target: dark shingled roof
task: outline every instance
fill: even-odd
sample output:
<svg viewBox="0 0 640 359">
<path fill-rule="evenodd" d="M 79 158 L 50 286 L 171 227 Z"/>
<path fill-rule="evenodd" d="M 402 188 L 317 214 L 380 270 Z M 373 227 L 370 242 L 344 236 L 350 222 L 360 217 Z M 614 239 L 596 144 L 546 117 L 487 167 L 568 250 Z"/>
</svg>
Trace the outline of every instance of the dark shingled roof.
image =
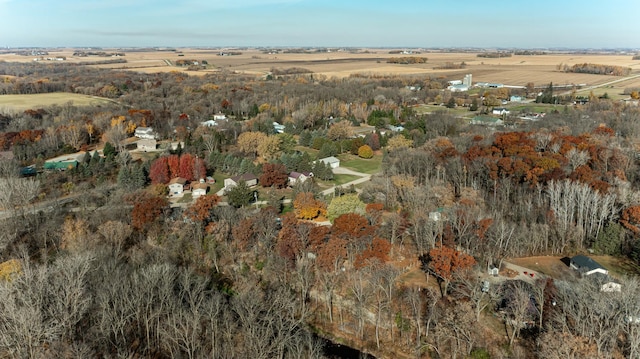
<svg viewBox="0 0 640 359">
<path fill-rule="evenodd" d="M 600 268 L 605 269 L 604 267 L 591 258 L 583 255 L 578 255 L 571 258 L 571 262 L 572 264 L 580 269 L 585 269 L 589 271 Z"/>
</svg>

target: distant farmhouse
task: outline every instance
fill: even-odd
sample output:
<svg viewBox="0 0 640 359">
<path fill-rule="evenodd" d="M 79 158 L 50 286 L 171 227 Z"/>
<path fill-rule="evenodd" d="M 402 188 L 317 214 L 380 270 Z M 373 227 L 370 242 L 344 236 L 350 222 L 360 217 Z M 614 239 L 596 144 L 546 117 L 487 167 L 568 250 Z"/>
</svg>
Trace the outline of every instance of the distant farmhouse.
<svg viewBox="0 0 640 359">
<path fill-rule="evenodd" d="M 462 81 L 458 80 L 449 81 L 449 84 L 448 89 L 452 92 L 464 92 L 469 90 L 472 86 L 472 74 L 469 74 L 465 75 Z"/>
</svg>

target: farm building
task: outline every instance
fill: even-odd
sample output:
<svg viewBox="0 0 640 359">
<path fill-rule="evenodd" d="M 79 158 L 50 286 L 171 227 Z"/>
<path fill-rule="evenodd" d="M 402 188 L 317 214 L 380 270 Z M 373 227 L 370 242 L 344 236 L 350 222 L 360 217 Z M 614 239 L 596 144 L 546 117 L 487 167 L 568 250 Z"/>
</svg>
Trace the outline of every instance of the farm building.
<svg viewBox="0 0 640 359">
<path fill-rule="evenodd" d="M 180 177 L 176 177 L 171 180 L 168 185 L 169 189 L 169 195 L 172 196 L 182 196 L 184 191 L 184 187 L 187 181 L 185 178 Z"/>
<path fill-rule="evenodd" d="M 590 257 L 582 255 L 578 255 L 571 258 L 570 263 L 570 267 L 579 272 L 583 275 L 590 275 L 596 273 L 600 273 L 606 275 L 608 274 L 608 270 L 606 269 Z"/>
<path fill-rule="evenodd" d="M 328 157 L 324 158 L 323 158 L 316 161 L 324 163 L 325 165 L 329 165 L 332 169 L 334 168 L 338 168 L 340 165 L 340 160 L 337 158 L 333 156 Z"/>
</svg>

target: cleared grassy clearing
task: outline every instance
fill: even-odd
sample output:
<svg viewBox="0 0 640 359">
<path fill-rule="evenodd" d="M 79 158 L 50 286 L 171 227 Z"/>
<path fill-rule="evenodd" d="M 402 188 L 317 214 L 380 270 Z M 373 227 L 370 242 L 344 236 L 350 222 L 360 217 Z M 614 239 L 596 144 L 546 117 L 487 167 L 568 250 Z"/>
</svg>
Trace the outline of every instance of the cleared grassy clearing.
<svg viewBox="0 0 640 359">
<path fill-rule="evenodd" d="M 382 155 L 377 155 L 370 159 L 364 159 L 354 156 L 348 155 L 346 156 L 341 156 L 341 162 L 340 166 L 359 172 L 369 174 L 373 174 L 379 172 L 381 169 Z"/>
<path fill-rule="evenodd" d="M 333 183 L 337 186 L 353 181 L 360 178 L 361 177 L 353 175 L 345 174 L 335 174 L 334 177 Z"/>
<path fill-rule="evenodd" d="M 46 93 L 44 94 L 12 95 L 0 95 L 0 108 L 16 111 L 23 111 L 29 109 L 41 108 L 54 105 L 62 105 L 72 101 L 74 106 L 96 106 L 105 105 L 114 101 L 105 98 L 71 93 Z"/>
</svg>

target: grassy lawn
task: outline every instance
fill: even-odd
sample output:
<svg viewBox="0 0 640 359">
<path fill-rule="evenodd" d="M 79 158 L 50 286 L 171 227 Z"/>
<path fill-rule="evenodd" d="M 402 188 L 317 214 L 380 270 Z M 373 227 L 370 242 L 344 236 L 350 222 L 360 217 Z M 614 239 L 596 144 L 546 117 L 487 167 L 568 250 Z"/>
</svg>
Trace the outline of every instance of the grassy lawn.
<svg viewBox="0 0 640 359">
<path fill-rule="evenodd" d="M 189 203 L 193 201 L 192 193 L 184 193 L 184 195 L 177 201 L 180 203 Z"/>
<path fill-rule="evenodd" d="M 564 111 L 564 105 L 556 105 L 544 104 L 532 103 L 530 104 L 525 104 L 513 106 L 508 107 L 508 108 L 512 114 L 517 114 L 522 112 L 529 113 L 549 113 L 555 110 Z"/>
<path fill-rule="evenodd" d="M 72 102 L 74 106 L 92 106 L 103 105 L 113 101 L 105 98 L 71 93 L 66 93 L 61 92 L 57 93 L 30 94 L 24 95 L 0 95 L 0 108 L 7 108 L 16 111 L 22 111 L 30 109 L 40 108 L 50 106 L 55 104 L 59 105 L 63 105 L 70 101 Z"/>
<path fill-rule="evenodd" d="M 599 263 L 606 268 L 615 276 L 627 276 L 631 275 L 636 276 L 640 274 L 640 267 L 631 260 L 627 258 L 620 257 L 606 256 L 591 256 L 595 261 Z"/>
<path fill-rule="evenodd" d="M 370 159 L 363 159 L 356 156 L 350 155 L 341 155 L 340 158 L 341 159 L 340 166 L 359 172 L 363 173 L 372 174 L 379 172 L 381 169 L 382 155 L 377 155 Z"/>
<path fill-rule="evenodd" d="M 215 172 L 213 176 L 212 176 L 215 180 L 215 184 L 211 185 L 210 188 L 210 193 L 215 193 L 217 192 L 224 187 L 224 179 L 229 177 L 219 172 Z"/>
<path fill-rule="evenodd" d="M 579 91 L 575 92 L 577 96 L 583 96 L 588 97 L 592 91 L 596 97 L 602 96 L 606 93 L 610 99 L 616 100 L 625 99 L 629 98 L 629 96 L 623 94 L 625 88 L 618 87 L 614 87 L 614 85 L 602 87 L 591 90 Z"/>
<path fill-rule="evenodd" d="M 336 186 L 342 185 L 360 178 L 359 176 L 344 174 L 336 174 L 335 173 L 333 182 L 334 182 Z"/>
<path fill-rule="evenodd" d="M 469 107 L 459 107 L 451 109 L 444 106 L 432 105 L 425 105 L 424 104 L 413 107 L 413 110 L 419 115 L 437 112 L 438 111 L 444 111 L 455 116 L 473 116 L 476 112 L 469 111 Z"/>
</svg>

